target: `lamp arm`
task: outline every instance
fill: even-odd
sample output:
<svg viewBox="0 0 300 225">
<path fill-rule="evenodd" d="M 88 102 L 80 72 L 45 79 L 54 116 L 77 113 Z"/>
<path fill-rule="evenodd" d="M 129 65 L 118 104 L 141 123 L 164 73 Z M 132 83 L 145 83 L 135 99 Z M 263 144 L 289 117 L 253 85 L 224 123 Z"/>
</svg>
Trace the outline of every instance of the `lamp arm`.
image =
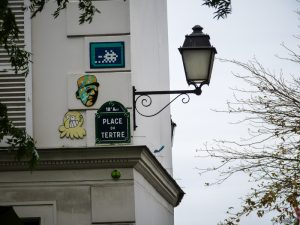
<svg viewBox="0 0 300 225">
<path fill-rule="evenodd" d="M 161 91 L 134 91 L 134 96 L 138 96 L 153 95 L 162 95 L 169 94 L 167 95 L 176 94 L 189 94 L 194 93 L 194 94 L 196 93 L 196 89 L 194 90 L 177 90 Z"/>
<path fill-rule="evenodd" d="M 201 89 L 204 84 L 206 84 L 207 83 L 202 83 L 198 86 L 194 84 L 195 88 L 194 90 L 179 90 L 159 91 L 136 91 L 136 89 L 134 85 L 133 88 L 133 119 L 134 131 L 137 127 L 136 122 L 136 112 L 140 115 L 144 117 L 153 117 L 157 115 L 165 109 L 173 102 L 178 98 L 183 95 L 184 95 L 182 99 L 182 103 L 186 104 L 190 101 L 190 97 L 189 94 L 192 94 L 201 95 L 202 91 Z M 147 115 L 142 113 L 137 109 L 136 105 L 138 100 L 141 98 L 141 103 L 143 107 L 149 107 L 152 103 L 152 99 L 149 95 L 166 95 L 166 94 L 170 95 L 174 94 L 178 95 L 174 98 L 162 108 L 158 111 L 156 113 Z"/>
<path fill-rule="evenodd" d="M 182 99 L 182 103 L 186 104 L 187 103 L 190 101 L 190 98 L 188 94 L 186 93 L 180 93 L 174 98 L 166 105 L 158 111 L 156 113 L 147 115 L 142 113 L 137 109 L 139 108 L 135 108 L 136 112 L 142 116 L 145 117 L 153 117 L 157 115 L 170 105 L 173 102 L 178 98 L 183 95 L 185 95 Z M 141 101 L 142 106 L 145 107 L 149 107 L 152 103 L 152 98 L 148 95 L 144 94 L 146 95 L 139 95 L 135 102 L 137 102 L 139 98 L 144 98 Z"/>
</svg>

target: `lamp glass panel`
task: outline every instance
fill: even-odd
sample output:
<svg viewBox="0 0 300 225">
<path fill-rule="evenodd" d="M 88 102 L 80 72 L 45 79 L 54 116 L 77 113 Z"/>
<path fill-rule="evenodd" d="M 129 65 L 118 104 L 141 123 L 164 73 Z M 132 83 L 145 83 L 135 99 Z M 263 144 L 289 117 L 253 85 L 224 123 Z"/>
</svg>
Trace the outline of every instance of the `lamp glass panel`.
<svg viewBox="0 0 300 225">
<path fill-rule="evenodd" d="M 188 80 L 196 82 L 202 82 L 208 79 L 209 79 L 210 68 L 210 62 L 212 51 L 209 49 L 191 50 L 185 49 L 182 53 L 182 55 L 184 63 L 186 75 Z"/>
</svg>

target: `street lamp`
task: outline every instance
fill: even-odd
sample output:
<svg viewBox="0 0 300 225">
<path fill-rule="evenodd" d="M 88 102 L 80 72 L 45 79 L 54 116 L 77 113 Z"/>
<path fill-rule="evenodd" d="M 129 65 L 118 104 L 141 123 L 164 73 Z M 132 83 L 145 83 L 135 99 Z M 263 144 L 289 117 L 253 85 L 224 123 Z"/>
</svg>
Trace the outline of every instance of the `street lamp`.
<svg viewBox="0 0 300 225">
<path fill-rule="evenodd" d="M 137 112 L 141 115 L 145 117 L 152 117 L 157 115 L 167 107 L 175 100 L 182 95 L 186 95 L 188 98 L 187 100 L 182 100 L 183 103 L 188 103 L 189 101 L 189 94 L 201 95 L 202 91 L 201 89 L 204 84 L 209 84 L 214 60 L 214 57 L 217 52 L 215 48 L 211 45 L 209 41 L 210 37 L 202 32 L 202 27 L 198 25 L 193 27 L 193 32 L 189 35 L 185 35 L 185 40 L 182 47 L 179 48 L 180 54 L 181 52 L 185 72 L 186 78 L 188 85 L 192 85 L 196 88 L 193 90 L 180 90 L 158 91 L 136 91 L 135 87 L 133 87 L 133 111 L 134 129 L 136 129 L 136 123 L 135 112 Z M 148 107 L 152 104 L 152 100 L 150 95 L 163 95 L 166 94 L 179 94 L 165 106 L 157 112 L 150 115 L 146 115 L 142 113 L 137 109 L 136 104 L 139 98 L 144 97 L 148 99 L 148 101 L 142 100 L 141 103 L 144 107 Z"/>
</svg>

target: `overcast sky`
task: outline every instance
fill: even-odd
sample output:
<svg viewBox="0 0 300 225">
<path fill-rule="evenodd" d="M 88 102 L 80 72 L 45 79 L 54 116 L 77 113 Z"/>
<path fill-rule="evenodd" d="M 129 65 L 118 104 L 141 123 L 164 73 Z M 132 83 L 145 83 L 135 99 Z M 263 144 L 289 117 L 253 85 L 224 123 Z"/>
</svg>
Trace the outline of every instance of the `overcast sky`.
<svg viewBox="0 0 300 225">
<path fill-rule="evenodd" d="M 174 177 L 186 193 L 181 203 L 175 210 L 175 225 L 215 225 L 226 216 L 225 212 L 229 206 L 238 206 L 240 202 L 239 198 L 246 193 L 250 186 L 243 175 L 237 175 L 220 186 L 210 187 L 205 187 L 204 183 L 213 179 L 215 175 L 199 177 L 196 167 L 206 167 L 214 163 L 209 159 L 204 160 L 196 157 L 196 149 L 207 143 L 212 143 L 214 139 L 238 140 L 246 134 L 247 127 L 230 125 L 235 119 L 226 114 L 213 112 L 212 109 L 225 109 L 226 101 L 232 97 L 231 87 L 241 86 L 240 82 L 232 76 L 232 72 L 242 72 L 241 69 L 230 64 L 215 61 L 210 87 L 204 87 L 203 93 L 200 97 L 192 96 L 190 102 L 185 105 L 178 101 L 172 104 L 172 116 L 177 125 L 173 149 L 173 159 Z M 204 28 L 203 32 L 210 35 L 212 45 L 217 49 L 219 58 L 233 59 L 244 61 L 250 60 L 255 57 L 268 68 L 278 73 L 281 69 L 288 74 L 297 72 L 297 66 L 279 59 L 274 55 L 287 56 L 287 52 L 279 45 L 283 42 L 295 50 L 297 41 L 293 36 L 299 34 L 299 19 L 295 12 L 299 8 L 300 4 L 295 0 L 233 0 L 233 12 L 226 20 L 213 19 L 213 11 L 202 5 L 202 0 L 168 0 L 169 46 L 171 89 L 187 89 L 182 63 L 178 49 L 183 43 L 185 35 L 191 33 L 191 28 L 198 23 Z M 243 225 L 272 225 L 268 218 L 259 221 L 256 217 L 250 217 L 240 224 Z"/>
</svg>

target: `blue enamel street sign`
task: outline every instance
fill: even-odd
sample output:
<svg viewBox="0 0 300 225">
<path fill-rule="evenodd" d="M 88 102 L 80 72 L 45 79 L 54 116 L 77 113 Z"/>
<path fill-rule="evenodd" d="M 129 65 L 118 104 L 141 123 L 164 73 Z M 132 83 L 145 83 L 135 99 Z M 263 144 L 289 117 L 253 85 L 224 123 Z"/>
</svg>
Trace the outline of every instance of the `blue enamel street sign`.
<svg viewBox="0 0 300 225">
<path fill-rule="evenodd" d="M 90 45 L 90 67 L 91 69 L 112 68 L 124 68 L 125 66 L 125 57 L 124 42 L 91 42 Z"/>
<path fill-rule="evenodd" d="M 95 117 L 96 139 L 96 144 L 125 143 L 130 143 L 130 115 L 126 108 L 122 104 L 114 101 L 110 101 L 103 104 L 97 112 Z"/>
</svg>

